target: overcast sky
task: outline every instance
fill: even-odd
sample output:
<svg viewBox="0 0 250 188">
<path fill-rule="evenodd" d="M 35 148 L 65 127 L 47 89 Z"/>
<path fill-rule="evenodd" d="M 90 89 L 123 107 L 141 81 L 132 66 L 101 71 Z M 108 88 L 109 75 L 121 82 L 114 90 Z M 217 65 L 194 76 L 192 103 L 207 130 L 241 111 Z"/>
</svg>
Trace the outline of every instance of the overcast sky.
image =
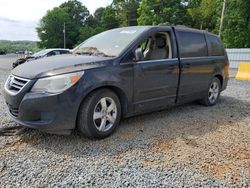
<svg viewBox="0 0 250 188">
<path fill-rule="evenodd" d="M 38 40 L 37 34 L 35 29 L 38 25 L 39 21 L 46 13 L 46 11 L 55 7 L 66 1 L 67 0 L 0 0 L 0 40 L 4 39 L 5 40 L 31 40 L 35 41 Z M 92 14 L 98 7 L 104 7 L 110 4 L 112 0 L 80 0 L 89 10 Z"/>
</svg>

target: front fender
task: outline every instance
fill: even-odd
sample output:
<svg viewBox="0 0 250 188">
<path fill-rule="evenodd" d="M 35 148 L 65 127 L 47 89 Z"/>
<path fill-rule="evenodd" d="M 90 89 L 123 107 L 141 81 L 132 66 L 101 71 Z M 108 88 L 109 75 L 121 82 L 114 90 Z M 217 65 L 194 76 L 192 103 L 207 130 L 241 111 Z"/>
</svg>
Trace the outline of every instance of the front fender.
<svg viewBox="0 0 250 188">
<path fill-rule="evenodd" d="M 121 103 L 126 107 L 122 111 L 129 112 L 133 110 L 133 72 L 131 70 L 127 69 L 122 69 L 118 68 L 111 66 L 113 67 L 105 67 L 100 69 L 90 70 L 85 72 L 83 80 L 82 79 L 78 85 L 77 93 L 78 91 L 78 96 L 80 96 L 81 104 L 90 93 L 98 89 L 103 88 L 108 88 L 112 90 L 117 94 L 120 99 Z"/>
</svg>

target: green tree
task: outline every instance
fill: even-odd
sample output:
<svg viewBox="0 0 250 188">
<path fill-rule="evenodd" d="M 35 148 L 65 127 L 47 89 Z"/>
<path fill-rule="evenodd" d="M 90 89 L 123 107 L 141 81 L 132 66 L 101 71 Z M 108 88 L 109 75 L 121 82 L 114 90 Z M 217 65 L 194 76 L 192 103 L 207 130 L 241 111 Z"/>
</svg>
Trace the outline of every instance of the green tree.
<svg viewBox="0 0 250 188">
<path fill-rule="evenodd" d="M 107 6 L 106 8 L 101 8 L 97 9 L 93 15 L 91 15 L 87 18 L 83 27 L 81 27 L 80 32 L 80 40 L 77 42 L 80 43 L 94 35 L 104 31 L 107 30 L 119 27 L 119 21 L 117 17 L 117 13 L 115 9 L 111 6 Z"/>
<path fill-rule="evenodd" d="M 203 29 L 207 29 L 210 31 L 212 31 L 217 32 L 218 30 L 219 21 L 221 12 L 221 0 L 191 0 L 189 3 L 188 13 L 191 17 L 192 19 L 191 26 L 196 28 Z"/>
<path fill-rule="evenodd" d="M 226 47 L 229 48 L 250 48 L 250 33 L 249 35 L 250 27 L 250 1 L 248 0 L 229 0 L 227 4 L 223 33 L 222 37 Z"/>
<path fill-rule="evenodd" d="M 60 5 L 60 8 L 66 8 L 68 13 L 70 17 L 70 23 L 69 21 L 66 25 L 66 27 L 70 29 L 66 29 L 67 39 L 67 47 L 72 48 L 79 40 L 80 30 L 85 24 L 86 19 L 89 17 L 89 10 L 84 6 L 83 6 L 81 2 L 77 0 L 70 0 Z"/>
<path fill-rule="evenodd" d="M 65 22 L 66 28 L 66 37 L 67 35 L 66 46 L 67 48 L 71 48 L 79 41 L 80 31 L 86 20 L 89 15 L 89 12 L 85 6 L 83 6 L 81 2 L 76 0 L 70 0 L 57 7 L 52 10 L 48 11 L 46 15 L 41 19 L 39 27 L 37 29 L 38 35 L 41 41 L 38 43 L 39 47 L 44 48 L 63 47 L 63 26 Z"/>
<path fill-rule="evenodd" d="M 77 0 L 68 0 L 68 1 L 59 6 L 59 8 L 66 8 L 73 22 L 77 23 L 81 26 L 89 15 L 89 10 L 84 6 L 83 6 L 81 2 Z"/>
<path fill-rule="evenodd" d="M 249 33 L 250 27 L 250 0 L 228 0 L 227 2 L 224 23 L 224 28 L 222 34 L 222 38 L 224 43 L 227 48 L 250 48 L 250 37 Z M 219 27 L 223 0 L 190 0 L 188 4 L 188 13 L 192 19 L 191 26 L 197 28 L 207 29 L 212 32 L 218 34 Z"/>
<path fill-rule="evenodd" d="M 105 29 L 106 30 L 115 28 L 119 27 L 119 21 L 117 17 L 117 13 L 115 9 L 111 6 L 106 7 L 104 10 L 103 9 L 101 20 L 101 24 Z"/>
<path fill-rule="evenodd" d="M 112 6 L 113 5 L 117 12 L 117 13 L 121 26 L 133 26 L 138 25 L 137 20 L 139 16 L 138 11 L 137 11 L 139 7 L 141 0 L 113 0 Z"/>
<path fill-rule="evenodd" d="M 63 37 L 63 27 L 64 23 L 69 23 L 70 21 L 70 17 L 67 11 L 67 9 L 63 8 L 55 8 L 52 10 L 47 12 L 46 16 L 43 17 L 40 22 L 40 26 L 37 29 L 38 35 L 41 41 L 37 43 L 40 48 L 52 48 L 63 47 L 64 42 Z"/>
<path fill-rule="evenodd" d="M 139 17 L 137 22 L 141 25 L 155 25 L 167 23 L 168 24 L 182 25 L 186 23 L 187 23 L 188 19 L 186 12 L 187 12 L 187 5 L 186 1 L 180 0 L 142 0 L 142 1 L 138 9 Z"/>
</svg>

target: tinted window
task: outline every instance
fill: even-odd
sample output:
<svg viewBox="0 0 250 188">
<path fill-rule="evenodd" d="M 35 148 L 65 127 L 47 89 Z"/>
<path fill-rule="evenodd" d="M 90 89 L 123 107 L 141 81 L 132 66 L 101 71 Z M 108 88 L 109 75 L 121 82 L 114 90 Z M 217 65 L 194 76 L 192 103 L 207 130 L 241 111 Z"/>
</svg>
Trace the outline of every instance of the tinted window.
<svg viewBox="0 0 250 188">
<path fill-rule="evenodd" d="M 66 51 L 62 50 L 61 52 L 60 50 L 60 54 L 68 54 L 69 52 L 70 51 Z"/>
<path fill-rule="evenodd" d="M 207 56 L 207 47 L 205 37 L 205 35 L 201 33 L 194 33 L 190 32 L 178 31 L 179 40 L 180 46 L 179 45 L 180 52 L 180 56 L 183 57 L 200 57 Z"/>
<path fill-rule="evenodd" d="M 220 40 L 217 36 L 211 35 L 208 34 L 207 37 L 208 41 L 209 53 L 211 56 L 222 56 L 224 55 L 224 51 L 223 46 Z"/>
<path fill-rule="evenodd" d="M 48 53 L 47 56 L 51 56 L 60 55 L 60 52 L 58 51 L 52 51 Z"/>
</svg>

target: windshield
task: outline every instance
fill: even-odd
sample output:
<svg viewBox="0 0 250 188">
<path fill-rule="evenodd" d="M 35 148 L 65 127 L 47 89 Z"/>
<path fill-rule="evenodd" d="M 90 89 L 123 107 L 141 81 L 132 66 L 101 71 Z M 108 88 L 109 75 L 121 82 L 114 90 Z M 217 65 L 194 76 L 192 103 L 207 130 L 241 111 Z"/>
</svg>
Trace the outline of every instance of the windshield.
<svg viewBox="0 0 250 188">
<path fill-rule="evenodd" d="M 107 31 L 94 36 L 84 42 L 74 49 L 74 53 L 79 54 L 83 54 L 100 56 L 111 57 L 116 57 L 134 40 L 144 31 L 146 30 L 146 27 L 132 27 L 128 28 L 121 28 Z"/>
<path fill-rule="evenodd" d="M 32 55 L 32 57 L 40 57 L 45 55 L 50 51 L 48 50 L 44 50 L 40 51 Z"/>
</svg>

